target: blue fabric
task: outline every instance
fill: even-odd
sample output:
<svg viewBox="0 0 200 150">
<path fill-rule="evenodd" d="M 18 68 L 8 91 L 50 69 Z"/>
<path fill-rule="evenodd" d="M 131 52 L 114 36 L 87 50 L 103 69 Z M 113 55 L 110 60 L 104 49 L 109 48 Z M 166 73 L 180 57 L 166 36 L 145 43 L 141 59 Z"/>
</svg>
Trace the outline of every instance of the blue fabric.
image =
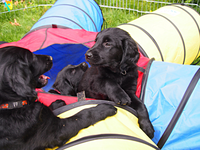
<svg viewBox="0 0 200 150">
<path fill-rule="evenodd" d="M 31 29 L 32 30 L 34 29 L 42 26 L 55 24 L 73 29 L 84 29 L 88 31 L 98 32 L 101 31 L 101 27 L 103 23 L 103 18 L 101 10 L 97 3 L 93 0 L 57 0 L 55 4 L 45 13 Z"/>
<path fill-rule="evenodd" d="M 157 144 L 162 135 L 167 127 L 181 100 L 189 84 L 197 70 L 198 70 L 199 66 L 185 65 L 154 61 L 151 66 L 147 82 L 145 93 L 144 102 L 147 107 L 150 117 L 150 119 L 154 127 L 155 131 L 155 135 L 153 141 Z M 165 145 L 163 146 L 162 150 L 187 150 L 192 149 L 190 150 L 200 149 L 200 89 L 200 82 L 199 80 L 196 86 L 185 107 L 185 108 L 176 125 Z"/>
<path fill-rule="evenodd" d="M 34 54 L 38 54 L 49 55 L 53 57 L 53 65 L 52 69 L 44 74 L 45 75 L 50 77 L 50 78 L 47 85 L 43 88 L 46 92 L 50 89 L 52 88 L 52 86 L 56 79 L 56 77 L 59 71 L 63 68 L 69 64 L 76 65 L 77 65 L 83 62 L 86 62 L 85 58 L 85 54 L 86 52 L 89 48 L 81 44 L 55 44 L 46 48 L 33 52 Z"/>
</svg>

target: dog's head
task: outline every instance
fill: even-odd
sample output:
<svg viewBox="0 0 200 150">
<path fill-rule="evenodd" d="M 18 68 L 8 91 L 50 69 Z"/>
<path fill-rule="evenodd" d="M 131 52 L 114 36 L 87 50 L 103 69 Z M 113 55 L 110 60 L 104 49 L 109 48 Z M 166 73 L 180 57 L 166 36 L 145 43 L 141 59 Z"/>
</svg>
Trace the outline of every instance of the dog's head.
<svg viewBox="0 0 200 150">
<path fill-rule="evenodd" d="M 120 72 L 127 71 L 129 67 L 136 64 L 139 58 L 139 54 L 136 42 L 135 42 L 127 32 L 121 29 L 117 28 L 108 28 L 98 33 L 98 34 L 95 40 L 96 42 L 94 46 L 86 52 L 86 59 L 92 66 L 96 65 L 97 66 L 108 67 L 112 69 L 115 68 L 119 68 Z"/>
<path fill-rule="evenodd" d="M 53 86 L 53 88 L 54 88 L 59 91 L 62 95 L 67 95 L 76 96 L 77 90 L 78 85 L 83 75 L 87 69 L 88 67 L 87 63 L 84 62 L 78 65 L 68 65 L 61 70 L 58 74 L 55 82 Z"/>
<path fill-rule="evenodd" d="M 43 76 L 44 73 L 51 69 L 52 65 L 52 57 L 45 55 L 36 55 L 31 52 L 28 50 L 20 47 L 10 46 L 9 47 L 5 47 L 0 49 L 0 99 L 0 103 L 4 103 L 5 101 L 22 100 L 22 99 L 27 100 L 33 100 L 36 96 L 37 98 L 37 93 L 35 92 L 35 88 L 39 88 L 46 85 L 47 83 L 47 77 Z"/>
</svg>

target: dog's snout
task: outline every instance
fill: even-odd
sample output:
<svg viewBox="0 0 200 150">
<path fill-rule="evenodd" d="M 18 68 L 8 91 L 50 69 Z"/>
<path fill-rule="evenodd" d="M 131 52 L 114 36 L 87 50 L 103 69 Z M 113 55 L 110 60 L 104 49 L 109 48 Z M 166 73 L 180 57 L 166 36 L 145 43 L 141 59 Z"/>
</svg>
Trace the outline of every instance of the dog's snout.
<svg viewBox="0 0 200 150">
<path fill-rule="evenodd" d="M 83 71 L 86 71 L 88 67 L 88 64 L 85 62 L 81 63 L 81 66 L 80 66 Z"/>
<path fill-rule="evenodd" d="M 53 58 L 52 56 L 51 56 L 49 56 L 49 60 L 51 60 L 52 62 Z"/>
<path fill-rule="evenodd" d="M 52 56 L 46 55 L 46 63 L 48 66 L 52 66 L 53 60 Z"/>
<path fill-rule="evenodd" d="M 50 63 L 53 59 L 53 57 L 48 55 L 43 55 L 43 56 L 48 63 L 50 60 Z"/>
<path fill-rule="evenodd" d="M 87 52 L 86 54 L 86 58 L 92 58 L 93 56 L 94 55 L 90 52 Z"/>
<path fill-rule="evenodd" d="M 84 62 L 83 61 L 82 66 L 86 67 L 84 66 L 87 66 L 87 64 L 88 63 Z"/>
</svg>

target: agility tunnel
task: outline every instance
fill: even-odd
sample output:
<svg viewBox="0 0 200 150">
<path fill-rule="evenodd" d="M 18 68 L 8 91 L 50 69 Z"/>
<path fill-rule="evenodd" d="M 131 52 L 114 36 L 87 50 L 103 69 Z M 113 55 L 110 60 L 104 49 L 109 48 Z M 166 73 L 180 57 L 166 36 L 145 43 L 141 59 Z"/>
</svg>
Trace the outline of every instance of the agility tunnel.
<svg viewBox="0 0 200 150">
<path fill-rule="evenodd" d="M 117 105 L 114 102 L 102 100 L 93 100 L 91 101 L 83 101 L 68 105 L 59 108 L 54 110 L 54 114 L 61 118 L 65 118 L 71 116 L 76 113 L 83 109 L 93 107 L 101 103 L 108 103 L 114 105 L 117 109 L 117 114 L 111 117 L 106 118 L 106 119 L 95 124 L 94 125 L 82 130 L 74 137 L 69 140 L 65 145 L 55 149 L 59 150 L 63 150 L 67 149 L 72 150 L 95 150 L 93 149 L 100 150 L 136 150 L 140 149 L 141 150 L 157 150 L 159 149 L 154 142 L 150 139 L 146 135 L 139 127 L 138 123 L 137 114 L 133 109 L 127 106 L 123 106 Z M 45 149 L 48 150 L 53 150 L 51 149 Z"/>
<path fill-rule="evenodd" d="M 118 27 L 128 32 L 132 37 L 140 46 L 143 50 L 143 55 L 149 58 L 155 58 L 155 60 L 160 61 L 170 62 L 182 64 L 190 64 L 200 55 L 199 50 L 200 52 L 200 15 L 192 8 L 188 6 L 180 4 L 171 4 L 173 5 L 168 5 L 161 8 L 151 13 L 142 16 L 128 23 L 119 25 Z"/>
<path fill-rule="evenodd" d="M 121 114 L 121 110 L 126 113 L 121 116 L 117 121 L 121 118 L 121 122 L 115 122 L 115 119 L 108 123 L 106 121 L 113 118 L 110 117 L 103 121 L 99 122 L 101 124 L 107 124 L 106 127 L 114 128 L 113 125 L 118 125 L 115 127 L 120 128 L 120 131 L 114 131 L 108 132 L 96 126 L 99 124 L 89 127 L 93 129 L 94 133 L 103 134 L 98 140 L 96 139 L 85 142 L 82 142 L 88 137 L 92 139 L 94 134 L 85 129 L 84 130 L 84 135 L 82 135 L 82 131 L 64 146 L 61 149 L 69 148 L 66 145 L 71 148 L 85 149 L 81 146 L 86 146 L 95 145 L 95 149 L 98 149 L 99 145 L 106 145 L 111 146 L 108 144 L 118 145 L 112 149 L 122 148 L 121 149 L 136 147 L 138 149 L 156 149 L 155 145 L 156 144 L 163 149 L 200 149 L 199 139 L 200 113 L 198 104 L 199 93 L 196 89 L 200 89 L 198 81 L 196 85 L 183 110 L 178 120 L 176 119 L 172 119 L 175 113 L 181 103 L 187 88 L 194 75 L 199 67 L 197 66 L 190 66 L 164 62 L 150 61 L 148 58 L 141 55 L 138 65 L 140 67 L 138 83 L 136 94 L 138 96 L 142 99 L 147 107 L 150 117 L 150 118 L 155 130 L 155 134 L 153 140 L 155 144 L 149 139 L 143 133 L 138 126 L 137 121 L 137 114 L 130 113 L 129 111 L 118 108 L 118 114 Z M 79 29 L 59 28 L 59 26 L 51 25 L 51 27 L 43 28 L 36 28 L 30 32 L 23 38 L 19 41 L 10 43 L 1 44 L 0 47 L 11 46 L 19 46 L 29 49 L 36 54 L 45 54 L 53 56 L 54 65 L 52 69 L 45 75 L 50 76 L 49 82 L 42 92 L 38 92 L 38 100 L 48 106 L 49 104 L 57 99 L 64 99 L 67 105 L 61 113 L 69 111 L 66 107 L 76 106 L 78 103 L 76 97 L 64 96 L 53 94 L 49 94 L 45 92 L 49 90 L 54 82 L 58 72 L 65 66 L 69 64 L 75 65 L 85 61 L 84 55 L 87 50 L 94 45 L 94 40 L 96 36 L 97 32 L 91 32 L 84 29 Z M 121 138 L 123 136 L 142 139 L 142 143 L 137 142 L 123 138 L 119 140 L 114 136 L 110 136 L 110 138 L 104 138 L 104 133 L 114 134 Z M 140 52 L 145 49 L 143 45 L 136 40 L 140 45 Z M 138 148 L 134 143 L 137 145 L 148 146 L 144 148 Z M 128 125 L 130 128 L 130 134 L 126 130 Z M 154 147 L 144 144 L 144 140 Z M 139 132 L 137 137 L 135 136 L 135 132 Z M 83 144 L 77 144 L 80 140 Z M 96 142 L 99 142 L 98 146 L 96 146 Z M 196 53 L 194 57 L 199 56 Z M 198 39 L 199 37 L 199 29 L 198 31 Z M 192 40 L 190 44 L 194 44 Z M 110 143 L 113 141 L 115 142 L 114 144 Z M 191 54 L 195 53 L 192 50 Z M 167 8 L 173 6 L 166 6 Z M 140 17 L 148 16 L 150 14 Z M 72 146 L 74 142 L 76 145 Z M 122 125 L 124 127 L 118 127 Z M 109 147 L 107 148 L 111 149 L 113 148 Z M 174 128 L 172 125 L 175 124 Z M 146 41 L 144 37 L 142 38 Z M 135 34 L 139 35 L 143 34 Z"/>
<path fill-rule="evenodd" d="M 82 29 L 89 31 L 97 32 L 101 31 L 101 27 L 103 23 L 103 18 L 101 10 L 97 3 L 93 0 L 57 0 L 53 6 L 34 24 L 30 31 L 32 31 L 43 28 L 56 27 L 61 28 Z"/>
<path fill-rule="evenodd" d="M 155 130 L 153 141 L 161 148 L 164 150 L 173 149 L 199 149 L 200 145 L 199 126 L 200 128 L 200 114 L 199 91 L 200 87 L 199 76 L 199 66 L 187 65 L 156 61 L 151 60 L 141 54 L 138 64 L 139 68 L 139 76 L 136 94 L 145 104 L 148 110 L 150 118 Z M 60 29 L 49 29 L 48 34 L 52 32 L 55 43 L 61 41 L 60 37 L 63 37 L 63 43 L 52 44 L 51 38 L 45 42 L 37 40 L 35 41 L 26 42 L 26 40 L 33 39 L 34 33 L 30 34 L 20 41 L 11 43 L 3 43 L 0 47 L 9 46 L 16 46 L 29 47 L 35 53 L 48 54 L 60 56 L 55 58 L 56 65 L 62 65 L 66 63 L 74 64 L 84 61 L 84 52 L 95 43 L 91 40 L 95 38 L 97 33 L 83 30 L 65 29 Z M 38 93 L 38 100 L 42 103 L 48 106 L 57 99 L 64 99 L 68 107 L 75 105 L 78 101 L 77 97 L 65 96 L 47 93 L 42 90 Z M 72 33 L 67 36 L 73 38 L 73 36 L 78 37 L 77 43 L 71 43 L 64 38 L 69 32 Z M 47 44 L 45 48 L 38 50 L 34 50 L 33 45 L 41 46 Z M 51 70 L 50 75 L 57 75 L 56 67 Z M 40 32 L 41 36 L 36 36 L 42 38 L 40 37 L 46 38 L 47 37 L 42 35 L 46 33 Z M 72 46 L 78 46 L 76 51 L 72 51 L 76 48 Z M 98 128 L 94 128 L 98 131 L 102 131 Z M 81 49 L 81 47 L 85 47 L 87 49 Z M 69 51 L 65 50 L 69 47 Z M 47 89 L 51 87 L 49 84 Z M 112 127 L 115 123 L 111 123 Z M 86 40 L 85 36 L 89 37 Z M 42 29 L 38 31 L 45 30 L 46 29 Z M 73 57 L 75 56 L 81 56 L 79 57 Z M 53 78 L 51 81 L 53 84 Z M 128 145 L 126 142 L 124 145 Z M 35 44 L 38 42 L 39 45 Z M 125 122 L 123 119 L 122 123 Z"/>
<path fill-rule="evenodd" d="M 150 119 L 154 127 L 155 132 L 153 140 L 158 146 L 164 150 L 174 149 L 178 150 L 189 149 L 196 150 L 200 148 L 200 129 L 200 105 L 199 100 L 200 90 L 200 66 L 185 65 L 156 61 L 149 61 L 149 65 L 146 69 L 146 73 L 143 79 L 142 89 L 140 98 L 142 99 L 145 104 L 147 108 L 149 113 Z"/>
</svg>

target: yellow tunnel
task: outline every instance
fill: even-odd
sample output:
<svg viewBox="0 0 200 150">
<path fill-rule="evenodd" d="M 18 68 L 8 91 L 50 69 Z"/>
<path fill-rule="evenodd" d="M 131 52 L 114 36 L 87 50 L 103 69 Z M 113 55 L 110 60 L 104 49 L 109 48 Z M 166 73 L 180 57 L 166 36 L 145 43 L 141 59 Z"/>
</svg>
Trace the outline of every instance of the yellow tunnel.
<svg viewBox="0 0 200 150">
<path fill-rule="evenodd" d="M 126 24 L 119 25 L 118 27 L 128 32 L 132 37 L 140 46 L 143 50 L 144 55 L 150 58 L 155 58 L 155 60 L 160 61 L 170 62 L 182 64 L 190 64 L 200 55 L 199 50 L 200 52 L 200 16 L 197 11 L 192 8 L 191 7 L 179 4 L 171 4 L 173 5 L 168 5 L 161 8 L 151 13 L 142 16 Z"/>
<path fill-rule="evenodd" d="M 60 114 L 53 112 L 61 118 L 66 118 L 71 116 L 83 109 L 93 107 L 100 103 L 106 103 L 113 104 L 117 109 L 117 114 L 95 124 L 85 129 L 82 129 L 76 136 L 72 138 L 63 146 L 58 148 L 50 149 L 45 150 L 66 150 L 64 149 L 71 150 L 127 150 L 155 150 L 159 149 L 155 143 L 140 129 L 138 124 L 138 120 L 136 116 L 137 115 L 136 111 L 131 108 L 127 106 L 123 106 L 117 105 L 114 102 L 102 100 L 89 100 L 85 101 L 82 101 L 59 108 L 56 110 Z"/>
</svg>

